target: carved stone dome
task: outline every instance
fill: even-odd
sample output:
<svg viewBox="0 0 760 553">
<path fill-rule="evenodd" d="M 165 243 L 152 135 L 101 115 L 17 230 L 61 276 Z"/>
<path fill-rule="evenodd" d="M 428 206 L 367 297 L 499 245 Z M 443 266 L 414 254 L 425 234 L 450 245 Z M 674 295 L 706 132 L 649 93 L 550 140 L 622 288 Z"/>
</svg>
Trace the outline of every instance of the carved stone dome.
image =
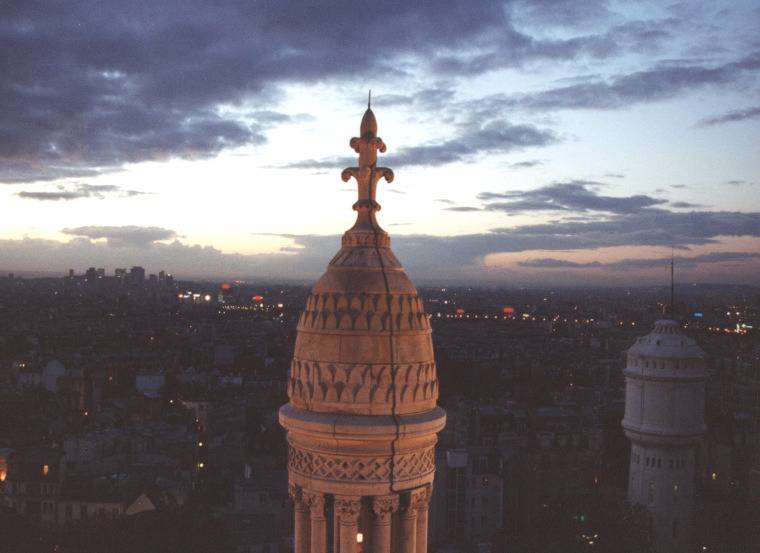
<svg viewBox="0 0 760 553">
<path fill-rule="evenodd" d="M 360 210 L 357 225 L 345 233 L 341 248 L 329 264 L 326 272 L 313 287 L 300 318 L 288 389 L 290 403 L 305 410 L 362 414 L 407 414 L 427 411 L 435 407 L 438 396 L 438 387 L 429 320 L 417 291 L 390 248 L 390 238 L 375 222 L 368 231 L 361 228 L 364 213 Z"/>
<path fill-rule="evenodd" d="M 431 339 L 431 327 L 420 297 L 389 246 L 362 245 L 350 231 L 344 238 L 344 245 L 330 263 L 326 272 L 315 285 L 300 316 L 288 392 L 291 404 L 307 410 L 364 414 L 403 414 L 427 411 L 435 407 L 438 394 L 438 386 Z"/>
<path fill-rule="evenodd" d="M 288 385 L 288 394 L 291 405 L 308 411 L 378 415 L 421 413 L 435 408 L 438 395 L 438 387 L 429 320 L 417 291 L 390 248 L 390 237 L 377 223 L 375 213 L 381 208 L 374 198 L 379 179 L 393 180 L 393 171 L 376 165 L 377 151 L 385 151 L 385 144 L 377 135 L 377 122 L 369 106 L 360 123 L 361 136 L 351 140 L 350 145 L 359 155 L 359 167 L 346 168 L 341 175 L 345 182 L 354 176 L 358 184 L 358 201 L 352 206 L 357 213 L 356 224 L 343 235 L 341 248 L 328 265 L 327 271 L 314 286 L 299 319 L 295 348 Z"/>
</svg>

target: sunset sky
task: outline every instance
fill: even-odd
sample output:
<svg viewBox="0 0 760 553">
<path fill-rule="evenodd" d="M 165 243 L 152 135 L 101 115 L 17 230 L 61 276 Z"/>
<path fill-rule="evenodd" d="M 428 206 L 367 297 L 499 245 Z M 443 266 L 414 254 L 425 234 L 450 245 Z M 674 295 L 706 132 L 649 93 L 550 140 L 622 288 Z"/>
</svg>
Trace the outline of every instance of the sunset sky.
<svg viewBox="0 0 760 553">
<path fill-rule="evenodd" d="M 143 265 L 151 273 L 163 268 L 182 277 L 317 278 L 339 246 L 339 235 L 352 224 L 355 187 L 340 180 L 342 167 L 356 163 L 348 142 L 356 134 L 370 87 L 380 132 L 389 149 L 379 162 L 395 169 L 396 181 L 379 186 L 380 222 L 392 236 L 394 250 L 412 277 L 422 282 L 458 282 L 512 285 L 626 285 L 664 282 L 673 246 L 683 282 L 759 283 L 760 255 L 760 6 L 757 1 L 664 3 L 583 1 L 437 2 L 381 1 L 300 2 L 283 0 L 226 2 L 180 1 L 12 2 L 0 8 L 0 202 L 0 270 L 52 272 Z"/>
</svg>

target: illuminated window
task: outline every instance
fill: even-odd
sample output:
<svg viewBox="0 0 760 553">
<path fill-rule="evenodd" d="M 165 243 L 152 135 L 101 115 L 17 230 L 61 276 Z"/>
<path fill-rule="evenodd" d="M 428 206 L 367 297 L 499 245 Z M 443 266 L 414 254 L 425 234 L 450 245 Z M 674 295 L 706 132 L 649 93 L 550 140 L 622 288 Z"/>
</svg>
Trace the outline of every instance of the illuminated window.
<svg viewBox="0 0 760 553">
<path fill-rule="evenodd" d="M 44 476 L 48 476 L 49 472 L 49 466 L 48 464 L 44 464 L 42 467 L 42 475 Z"/>
<path fill-rule="evenodd" d="M 711 476 L 712 480 L 715 481 L 717 480 L 718 476 L 716 472 L 713 472 Z"/>
<path fill-rule="evenodd" d="M 356 542 L 360 544 L 363 543 L 363 534 L 361 533 L 357 533 L 356 538 Z"/>
</svg>

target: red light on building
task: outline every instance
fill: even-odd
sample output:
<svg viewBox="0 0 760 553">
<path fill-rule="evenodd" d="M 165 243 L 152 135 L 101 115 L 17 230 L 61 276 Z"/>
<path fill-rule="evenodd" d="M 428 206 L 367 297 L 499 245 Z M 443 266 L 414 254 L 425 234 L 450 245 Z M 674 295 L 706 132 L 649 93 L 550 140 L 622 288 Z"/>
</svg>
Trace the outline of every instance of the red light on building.
<svg viewBox="0 0 760 553">
<path fill-rule="evenodd" d="M 515 311 L 515 310 L 513 307 L 507 306 L 503 308 L 503 313 L 507 315 L 513 315 Z"/>
<path fill-rule="evenodd" d="M 465 309 L 461 308 L 457 308 L 455 312 L 457 313 L 455 314 L 463 314 L 465 313 Z"/>
<path fill-rule="evenodd" d="M 259 295 L 254 295 L 252 299 L 253 299 L 254 302 L 260 302 L 264 299 L 263 296 Z"/>
<path fill-rule="evenodd" d="M 232 286 L 231 285 L 227 283 L 224 283 L 219 287 L 223 290 L 230 290 Z"/>
</svg>

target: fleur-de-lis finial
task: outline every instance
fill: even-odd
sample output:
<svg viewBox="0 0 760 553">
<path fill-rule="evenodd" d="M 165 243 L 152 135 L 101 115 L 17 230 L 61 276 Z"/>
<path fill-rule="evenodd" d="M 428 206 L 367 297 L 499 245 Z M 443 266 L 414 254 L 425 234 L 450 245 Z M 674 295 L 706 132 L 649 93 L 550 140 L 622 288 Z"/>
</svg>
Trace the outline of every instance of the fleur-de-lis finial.
<svg viewBox="0 0 760 553">
<path fill-rule="evenodd" d="M 374 114 L 371 109 L 371 88 L 368 95 L 368 106 L 363 116 L 360 126 L 360 136 L 351 139 L 350 146 L 355 152 L 359 154 L 358 167 L 349 167 L 343 170 L 341 177 L 345 183 L 352 177 L 356 179 L 358 186 L 358 198 L 352 208 L 359 213 L 353 231 L 362 228 L 372 229 L 376 232 L 380 230 L 375 218 L 375 212 L 380 210 L 381 206 L 376 200 L 376 190 L 378 181 L 383 177 L 389 183 L 393 181 L 394 175 L 391 169 L 384 167 L 377 167 L 377 152 L 385 152 L 386 147 L 382 139 L 377 136 L 377 122 Z"/>
</svg>

